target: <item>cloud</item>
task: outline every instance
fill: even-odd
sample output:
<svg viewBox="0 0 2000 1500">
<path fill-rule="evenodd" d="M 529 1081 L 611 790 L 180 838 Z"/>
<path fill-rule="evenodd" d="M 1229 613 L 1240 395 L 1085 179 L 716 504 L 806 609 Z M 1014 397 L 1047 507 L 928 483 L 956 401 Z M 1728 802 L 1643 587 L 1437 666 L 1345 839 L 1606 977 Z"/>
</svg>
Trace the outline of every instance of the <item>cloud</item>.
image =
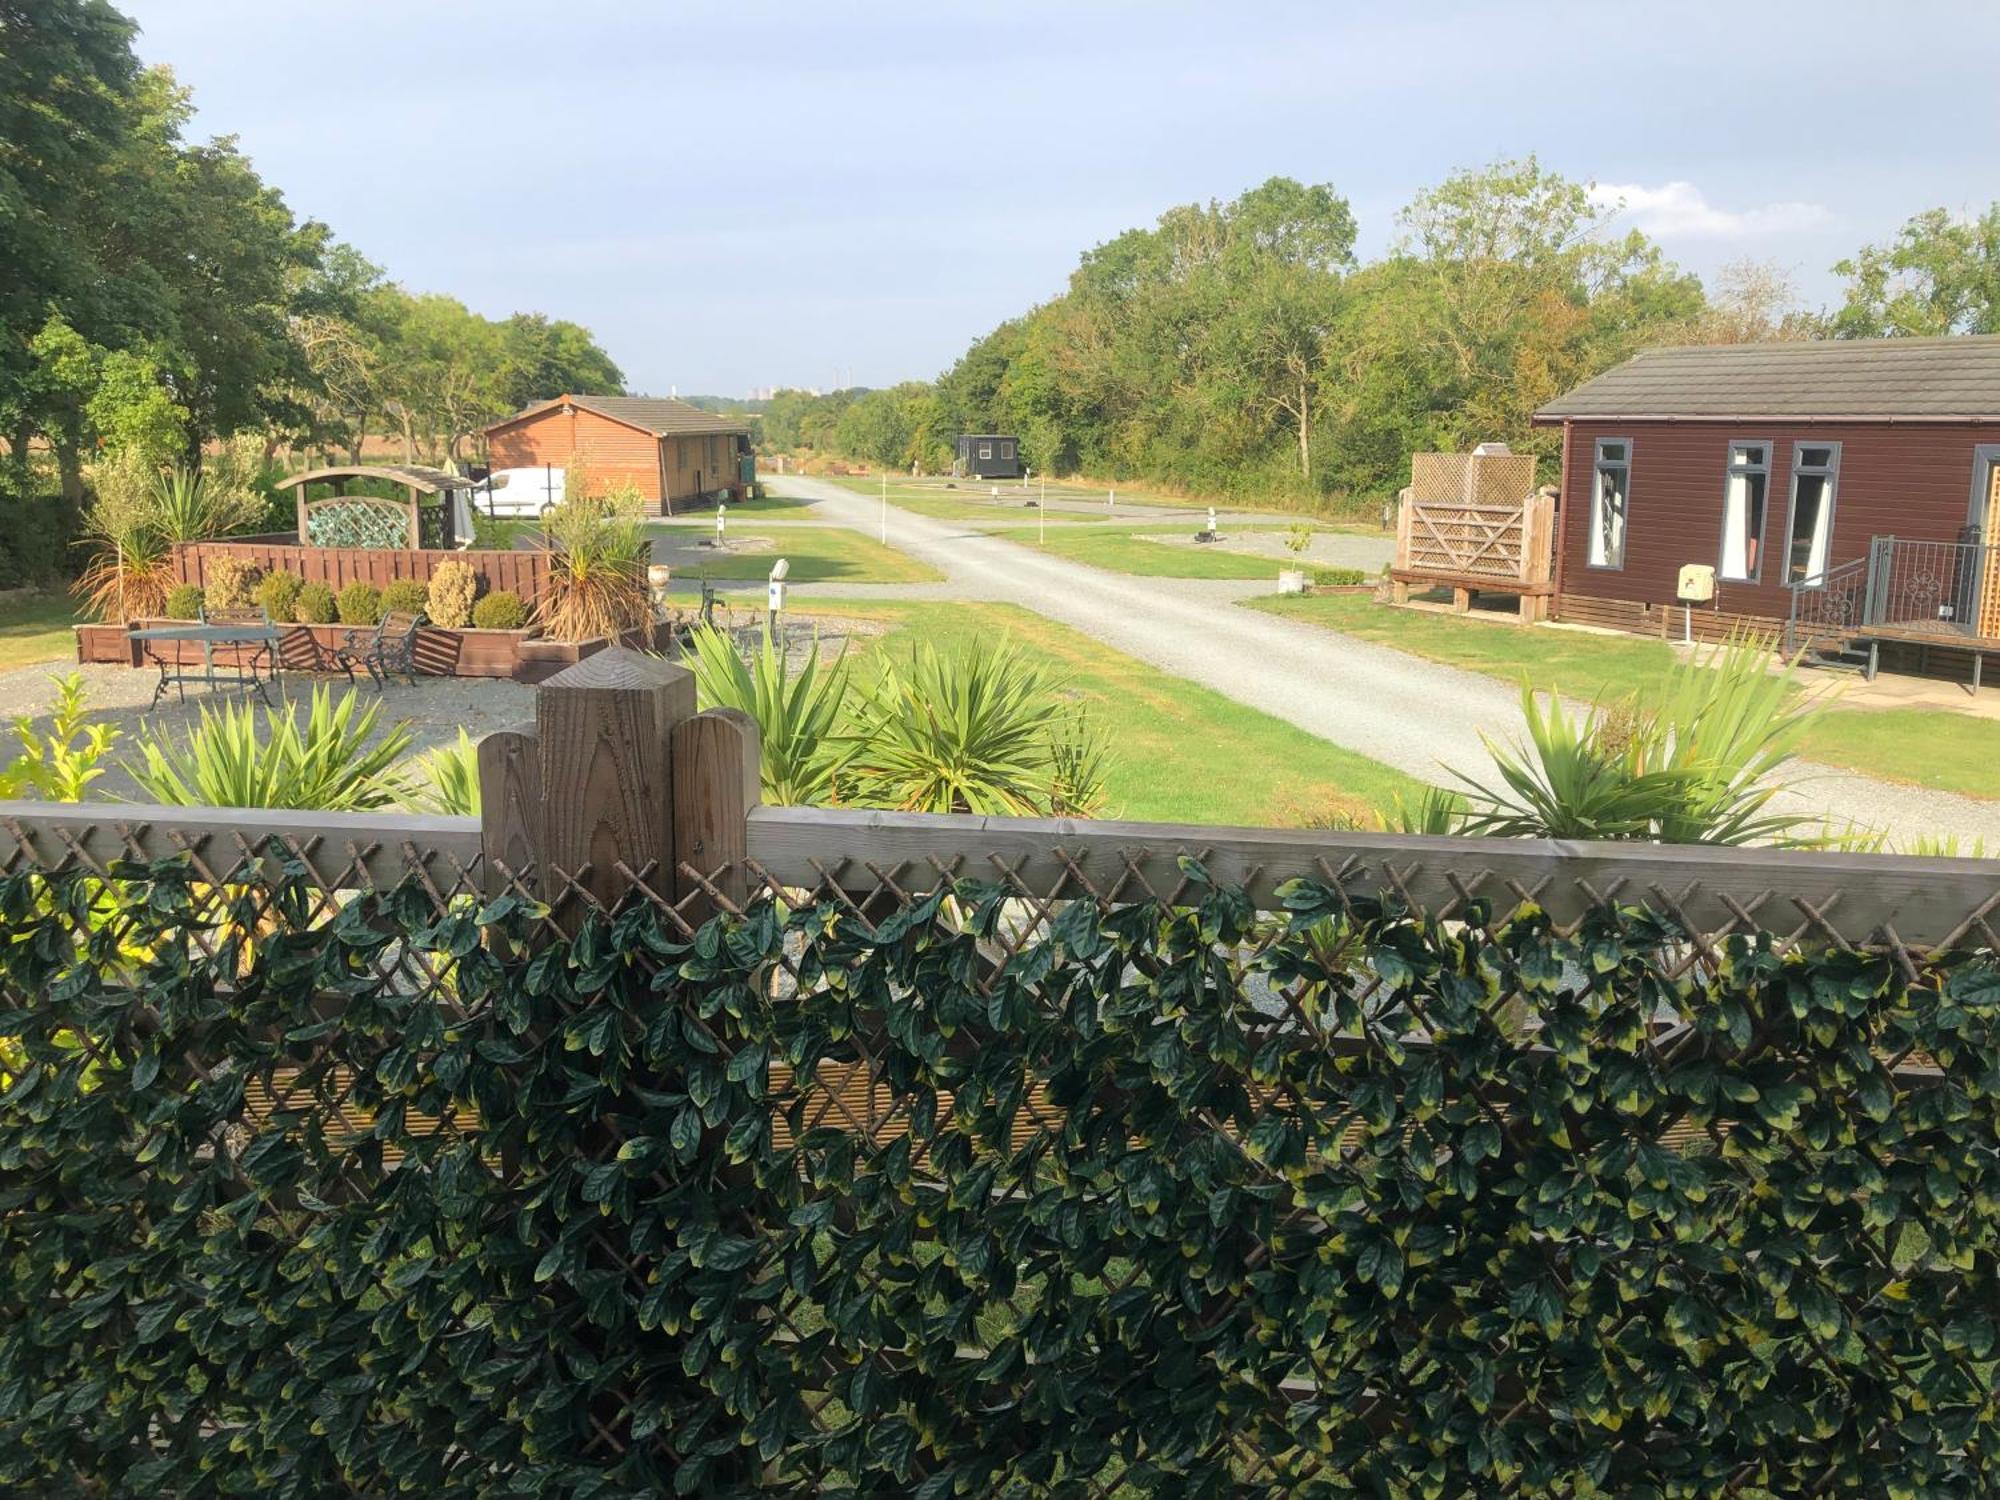
<svg viewBox="0 0 2000 1500">
<path fill-rule="evenodd" d="M 1608 214 L 1621 214 L 1642 231 L 1662 237 L 1740 238 L 1809 228 L 1829 222 L 1834 216 L 1822 205 L 1800 201 L 1783 201 L 1734 212 L 1711 204 L 1694 184 L 1686 181 L 1671 181 L 1653 188 L 1639 184 L 1596 184 L 1589 190 L 1594 205 Z"/>
</svg>

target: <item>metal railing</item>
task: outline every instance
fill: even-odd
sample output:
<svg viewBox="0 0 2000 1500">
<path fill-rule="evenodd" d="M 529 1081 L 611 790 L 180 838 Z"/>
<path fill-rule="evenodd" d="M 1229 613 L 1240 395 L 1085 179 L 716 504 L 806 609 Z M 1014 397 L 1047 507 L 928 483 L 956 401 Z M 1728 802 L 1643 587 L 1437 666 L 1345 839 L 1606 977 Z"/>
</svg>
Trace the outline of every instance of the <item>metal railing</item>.
<svg viewBox="0 0 2000 1500">
<path fill-rule="evenodd" d="M 1872 537 L 1867 555 L 1837 566 L 1816 577 L 1786 585 L 1790 596 L 1786 632 L 1788 653 L 1878 632 L 1956 639 L 2000 637 L 2000 544 L 1983 542 L 1977 528 L 1970 528 L 1960 540 L 1952 542 L 1884 536 Z"/>
</svg>

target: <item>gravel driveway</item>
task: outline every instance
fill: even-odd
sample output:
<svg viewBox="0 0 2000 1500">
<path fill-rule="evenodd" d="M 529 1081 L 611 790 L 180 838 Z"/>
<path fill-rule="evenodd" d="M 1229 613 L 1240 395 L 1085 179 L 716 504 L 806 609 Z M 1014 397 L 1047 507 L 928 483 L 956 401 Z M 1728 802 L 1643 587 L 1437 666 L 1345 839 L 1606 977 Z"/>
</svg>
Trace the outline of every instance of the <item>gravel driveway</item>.
<svg viewBox="0 0 2000 1500">
<path fill-rule="evenodd" d="M 923 597 L 1008 602 L 1031 609 L 1157 667 L 1203 684 L 1233 699 L 1424 780 L 1444 782 L 1446 765 L 1484 779 L 1493 772 L 1480 732 L 1506 740 L 1518 734 L 1518 693 L 1499 680 L 1437 663 L 1395 649 L 1256 611 L 1222 607 L 1273 588 L 1260 582 L 1145 578 L 1102 571 L 992 537 L 974 527 L 923 517 L 890 505 L 889 543 L 946 573 L 948 582 L 924 587 Z M 2000 852 L 2000 805 L 1807 765 L 1805 785 L 1785 799 L 1811 815 L 1889 832 L 1899 840 L 1940 832 L 1981 839 Z M 881 502 L 807 476 L 769 478 L 773 492 L 814 500 L 825 521 L 876 534 Z M 861 593 L 861 589 L 799 585 L 799 596 Z M 870 593 L 916 598 L 913 590 L 881 585 Z"/>
</svg>

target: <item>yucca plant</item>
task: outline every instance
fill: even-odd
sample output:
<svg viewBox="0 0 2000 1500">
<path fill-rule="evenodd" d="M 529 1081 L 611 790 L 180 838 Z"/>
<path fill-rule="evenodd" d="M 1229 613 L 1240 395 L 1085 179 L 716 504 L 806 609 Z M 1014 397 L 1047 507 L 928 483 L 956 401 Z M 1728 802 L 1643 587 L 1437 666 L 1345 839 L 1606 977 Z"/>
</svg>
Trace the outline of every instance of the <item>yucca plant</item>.
<svg viewBox="0 0 2000 1500">
<path fill-rule="evenodd" d="M 570 466 L 565 500 L 546 515 L 543 526 L 551 549 L 549 576 L 535 610 L 536 621 L 551 639 L 573 641 L 613 635 L 646 622 L 652 609 L 645 578 L 652 551 L 637 495 L 630 487 L 602 490 L 580 464 Z"/>
<path fill-rule="evenodd" d="M 821 805 L 837 800 L 837 778 L 851 748 L 836 735 L 848 694 L 849 674 L 843 658 L 828 666 L 819 662 L 817 641 L 796 672 L 790 671 L 785 652 L 767 628 L 747 663 L 725 631 L 704 625 L 689 633 L 685 658 L 695 678 L 700 708 L 728 707 L 748 713 L 759 726 L 763 800 L 774 805 Z"/>
<path fill-rule="evenodd" d="M 1818 838 L 1800 834 L 1800 816 L 1771 809 L 1773 802 L 1789 785 L 1779 775 L 1826 707 L 1824 695 L 1801 693 L 1795 677 L 1796 661 L 1771 672 L 1771 642 L 1749 635 L 1733 635 L 1721 648 L 1675 664 L 1652 708 L 1642 753 L 1648 767 L 1688 772 L 1684 798 L 1661 818 L 1655 834 L 1666 843 L 1818 843 Z"/>
<path fill-rule="evenodd" d="M 413 739 L 409 724 L 400 720 L 377 733 L 382 707 L 379 701 L 364 705 L 351 689 L 336 698 L 323 686 L 315 688 L 303 725 L 290 706 L 258 713 L 248 702 L 201 710 L 199 722 L 179 735 L 145 730 L 137 741 L 140 757 L 125 768 L 149 799 L 165 805 L 292 808 L 334 811 L 376 810 L 406 801 L 410 793 L 407 775 L 398 768 Z"/>
<path fill-rule="evenodd" d="M 458 732 L 456 744 L 439 747 L 417 761 L 408 804 L 415 810 L 453 816 L 479 816 L 481 810 L 476 744 L 462 727 Z"/>
<path fill-rule="evenodd" d="M 170 549 L 154 524 L 153 471 L 149 460 L 133 450 L 113 454 L 90 467 L 89 475 L 94 499 L 83 515 L 80 544 L 90 547 L 92 554 L 73 586 L 73 592 L 100 621 L 116 624 L 161 613 L 171 586 Z"/>
<path fill-rule="evenodd" d="M 925 641 L 916 645 L 906 661 L 886 660 L 880 678 L 860 696 L 848 737 L 853 756 L 850 777 L 857 802 L 901 810 L 1016 815 L 1046 813 L 1059 804 L 1075 813 L 1102 800 L 1102 749 L 1057 751 L 1057 743 L 1074 734 L 1075 711 L 1060 699 L 1062 684 L 1006 641 L 943 653 Z"/>
<path fill-rule="evenodd" d="M 1552 698 L 1545 707 L 1525 683 L 1522 698 L 1527 743 L 1519 751 L 1490 744 L 1501 782 L 1492 788 L 1460 774 L 1469 794 L 1464 831 L 1477 834 L 1593 839 L 1649 839 L 1672 843 L 1820 845 L 1825 836 L 1806 831 L 1803 817 L 1771 808 L 1786 785 L 1779 775 L 1824 707 L 1823 699 L 1798 694 L 1792 665 L 1774 675 L 1768 643 L 1746 635 L 1672 667 L 1655 700 L 1597 702 L 1578 720 Z"/>
<path fill-rule="evenodd" d="M 165 544 L 212 540 L 241 530 L 256 519 L 263 506 L 253 494 L 224 478 L 214 478 L 177 465 L 158 476 L 152 487 L 152 525 Z"/>
<path fill-rule="evenodd" d="M 1453 789 L 1431 785 L 1426 788 L 1407 804 L 1400 793 L 1394 794 L 1390 813 L 1384 821 L 1388 830 L 1401 833 L 1440 836 L 1462 832 L 1468 811 L 1465 797 Z"/>
<path fill-rule="evenodd" d="M 1527 742 L 1519 751 L 1486 740 L 1501 781 L 1492 787 L 1457 772 L 1466 789 L 1465 833 L 1474 835 L 1609 840 L 1645 839 L 1689 797 L 1692 773 L 1683 769 L 1645 770 L 1622 705 L 1596 703 L 1576 719 L 1552 695 L 1545 707 L 1531 686 L 1523 684 L 1521 703 Z"/>
</svg>

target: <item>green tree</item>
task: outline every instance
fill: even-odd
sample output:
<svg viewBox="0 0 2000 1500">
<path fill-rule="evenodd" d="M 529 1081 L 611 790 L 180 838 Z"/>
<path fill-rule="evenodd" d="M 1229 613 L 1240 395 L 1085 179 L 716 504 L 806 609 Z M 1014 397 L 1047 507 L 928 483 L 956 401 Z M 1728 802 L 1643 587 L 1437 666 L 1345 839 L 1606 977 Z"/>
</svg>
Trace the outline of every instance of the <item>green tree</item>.
<svg viewBox="0 0 2000 1500">
<path fill-rule="evenodd" d="M 1847 279 L 1844 304 L 1834 316 L 1833 331 L 1840 337 L 1923 336 L 2000 333 L 2000 201 L 1976 217 L 1956 217 L 1939 207 L 1908 219 L 1895 240 L 1887 246 L 1870 245 L 1832 268 Z"/>
</svg>

